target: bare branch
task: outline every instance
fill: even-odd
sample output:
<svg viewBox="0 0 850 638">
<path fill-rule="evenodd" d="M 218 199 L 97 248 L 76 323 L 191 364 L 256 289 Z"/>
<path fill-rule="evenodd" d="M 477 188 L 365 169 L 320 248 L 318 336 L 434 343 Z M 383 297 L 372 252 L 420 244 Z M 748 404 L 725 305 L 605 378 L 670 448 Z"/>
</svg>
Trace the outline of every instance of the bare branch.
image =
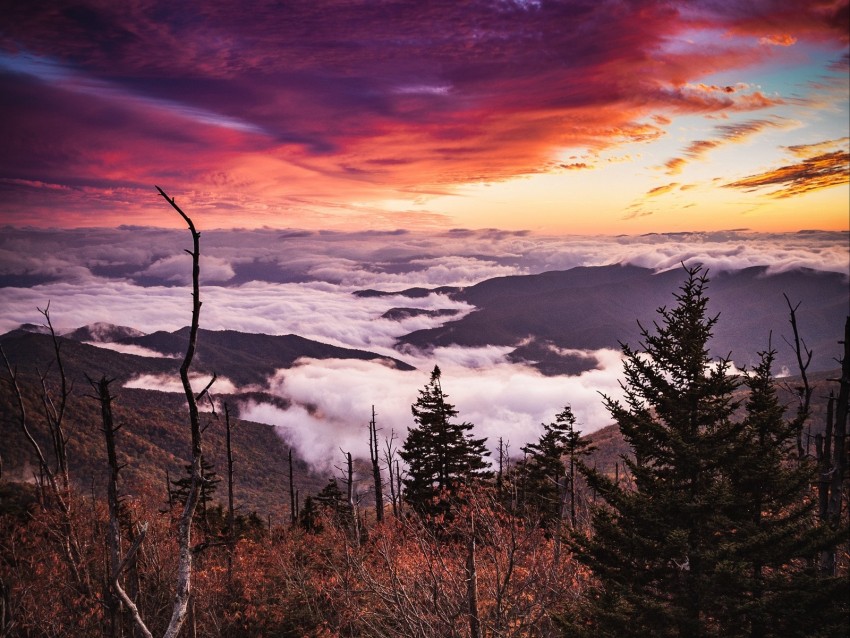
<svg viewBox="0 0 850 638">
<path fill-rule="evenodd" d="M 801 302 L 793 306 L 787 294 L 782 293 L 788 306 L 793 334 L 793 344 L 789 344 L 794 349 L 803 385 L 797 392 L 800 403 L 796 417 L 793 423 L 796 431 L 798 459 L 802 459 L 805 452 L 802 440 L 802 434 L 804 425 L 809 416 L 812 390 L 806 373 L 812 358 L 812 351 L 808 349 L 800 337 L 797 323 L 796 312 Z"/>
</svg>

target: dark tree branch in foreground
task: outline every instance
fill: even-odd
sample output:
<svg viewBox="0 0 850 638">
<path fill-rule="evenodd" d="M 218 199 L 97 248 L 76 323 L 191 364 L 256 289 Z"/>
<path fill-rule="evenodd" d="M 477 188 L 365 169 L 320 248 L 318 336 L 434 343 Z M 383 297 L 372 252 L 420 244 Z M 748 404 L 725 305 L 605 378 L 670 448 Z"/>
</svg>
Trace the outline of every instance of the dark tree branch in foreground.
<svg viewBox="0 0 850 638">
<path fill-rule="evenodd" d="M 375 498 L 376 518 L 378 522 L 383 521 L 383 514 L 384 506 L 381 475 L 379 463 L 379 454 L 374 404 L 372 407 L 372 417 L 369 423 L 370 443 L 370 457 L 372 464 L 373 477 L 375 493 Z"/>
<path fill-rule="evenodd" d="M 39 373 L 41 389 L 39 398 L 44 410 L 44 417 L 51 441 L 55 466 L 51 469 L 48 459 L 32 432 L 19 381 L 17 368 L 13 369 L 0 346 L 1 353 L 17 405 L 18 419 L 22 431 L 37 459 L 40 475 L 38 485 L 42 506 L 58 517 L 57 530 L 47 530 L 57 539 L 62 548 L 63 557 L 69 568 L 73 581 L 87 597 L 91 591 L 88 572 L 83 564 L 81 547 L 72 519 L 72 502 L 67 457 L 67 438 L 64 433 L 63 425 L 70 389 L 61 356 L 61 346 L 52 324 L 48 304 L 47 308 L 38 310 L 44 316 L 52 343 L 59 376 L 60 391 L 58 402 L 54 400 L 47 381 L 47 374 Z"/>
<path fill-rule="evenodd" d="M 186 251 L 192 256 L 192 314 L 187 349 L 180 368 L 180 376 L 188 406 L 191 434 L 192 463 L 191 468 L 191 485 L 178 526 L 178 544 L 179 550 L 177 584 L 171 619 L 164 635 L 165 638 L 177 638 L 187 613 L 191 594 L 192 567 L 193 555 L 191 543 L 192 522 L 199 498 L 203 479 L 201 465 L 202 450 L 201 429 L 197 398 L 190 384 L 189 371 L 195 354 L 201 305 L 199 290 L 199 281 L 200 235 L 189 216 L 157 185 L 160 195 L 174 208 L 187 224 L 192 237 L 193 247 L 191 251 Z"/>
<path fill-rule="evenodd" d="M 788 306 L 793 335 L 793 343 L 788 344 L 794 349 L 803 386 L 796 388 L 799 401 L 797 416 L 794 422 L 797 442 L 797 455 L 800 461 L 804 456 L 805 452 L 802 442 L 802 437 L 804 425 L 809 416 L 812 391 L 807 375 L 807 370 L 811 362 L 813 352 L 806 345 L 800 336 L 797 323 L 796 312 L 801 302 L 793 306 L 787 295 L 782 293 Z"/>
</svg>

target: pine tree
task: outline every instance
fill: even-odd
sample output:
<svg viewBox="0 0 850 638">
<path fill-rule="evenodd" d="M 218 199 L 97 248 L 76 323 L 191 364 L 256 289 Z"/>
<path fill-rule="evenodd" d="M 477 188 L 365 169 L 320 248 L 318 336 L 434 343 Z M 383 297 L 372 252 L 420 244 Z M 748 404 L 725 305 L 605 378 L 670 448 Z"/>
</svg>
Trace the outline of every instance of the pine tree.
<svg viewBox="0 0 850 638">
<path fill-rule="evenodd" d="M 448 396 L 443 393 L 440 380 L 441 374 L 439 367 L 435 366 L 428 384 L 419 393 L 418 399 L 411 407 L 416 426 L 411 428 L 400 452 L 400 456 L 408 466 L 407 475 L 403 482 L 405 487 L 404 498 L 420 514 L 435 516 L 447 513 L 452 501 L 462 487 L 471 480 L 488 476 L 485 439 L 477 439 L 472 436 L 473 425 L 469 423 L 456 423 L 452 421 L 459 413 L 447 400 Z"/>
<path fill-rule="evenodd" d="M 303 507 L 299 513 L 298 520 L 300 527 L 305 531 L 309 533 L 319 533 L 324 529 L 320 519 L 319 513 L 313 497 L 306 496 Z"/>
<path fill-rule="evenodd" d="M 574 491 L 577 460 L 591 451 L 590 443 L 581 439 L 581 432 L 575 428 L 576 420 L 568 404 L 556 417 L 555 422 L 542 425 L 544 431 L 537 443 L 530 443 L 521 449 L 527 456 L 521 468 L 527 507 L 534 509 L 544 526 L 564 517 L 563 509 L 566 502 L 570 504 L 570 519 L 574 526 L 575 512 Z"/>
<path fill-rule="evenodd" d="M 197 508 L 195 514 L 205 531 L 209 531 L 208 510 L 221 479 L 214 470 L 214 465 L 202 455 L 201 460 L 201 476 L 203 480 L 200 489 Z M 185 475 L 179 479 L 171 481 L 173 487 L 172 496 L 177 503 L 184 504 L 191 488 L 192 478 L 192 465 L 187 463 L 184 467 Z"/>
</svg>

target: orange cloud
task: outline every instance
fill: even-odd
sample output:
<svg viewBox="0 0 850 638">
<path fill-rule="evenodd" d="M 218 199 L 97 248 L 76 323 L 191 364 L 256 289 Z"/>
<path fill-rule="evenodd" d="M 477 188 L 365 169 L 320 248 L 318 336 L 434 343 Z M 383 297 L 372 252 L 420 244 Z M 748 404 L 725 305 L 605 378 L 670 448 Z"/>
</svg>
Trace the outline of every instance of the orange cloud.
<svg viewBox="0 0 850 638">
<path fill-rule="evenodd" d="M 810 158 L 824 153 L 846 147 L 850 141 L 850 138 L 846 137 L 835 140 L 829 140 L 811 144 L 799 145 L 795 145 L 786 147 L 791 153 L 797 157 L 804 159 Z"/>
<path fill-rule="evenodd" d="M 782 129 L 796 126 L 796 122 L 779 118 L 751 120 L 735 124 L 718 125 L 715 129 L 719 134 L 716 138 L 707 140 L 696 140 L 690 143 L 683 151 L 684 157 L 678 157 L 668 160 L 664 165 L 669 176 L 681 173 L 682 169 L 689 161 L 701 159 L 710 151 L 718 147 L 732 143 L 739 143 L 767 129 Z"/>
<path fill-rule="evenodd" d="M 646 193 L 646 197 L 652 197 L 661 195 L 669 192 L 676 189 L 680 184 L 676 182 L 671 183 L 653 188 Z"/>
<path fill-rule="evenodd" d="M 667 161 L 664 165 L 667 169 L 667 175 L 673 175 L 681 173 L 682 169 L 687 162 L 687 160 L 678 156 Z"/>
<path fill-rule="evenodd" d="M 794 45 L 798 39 L 786 33 L 781 34 L 777 34 L 761 37 L 759 40 L 759 44 L 786 47 Z"/>
<path fill-rule="evenodd" d="M 751 191 L 766 187 L 779 186 L 778 190 L 771 192 L 770 196 L 777 198 L 786 198 L 838 185 L 850 183 L 850 153 L 843 151 L 835 151 L 806 159 L 800 163 L 788 165 L 724 185 L 727 188 L 735 188 Z"/>
</svg>

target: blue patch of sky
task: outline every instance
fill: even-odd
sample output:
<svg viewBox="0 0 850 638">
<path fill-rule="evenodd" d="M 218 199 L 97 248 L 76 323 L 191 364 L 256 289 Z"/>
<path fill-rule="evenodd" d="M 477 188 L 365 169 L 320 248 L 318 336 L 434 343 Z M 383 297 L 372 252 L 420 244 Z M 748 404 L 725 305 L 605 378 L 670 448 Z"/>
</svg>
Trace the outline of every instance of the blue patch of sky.
<svg viewBox="0 0 850 638">
<path fill-rule="evenodd" d="M 147 107 L 167 112 L 203 124 L 254 134 L 268 135 L 264 129 L 252 123 L 208 110 L 191 106 L 174 101 L 142 95 L 128 90 L 118 85 L 84 75 L 65 65 L 52 59 L 27 53 L 11 54 L 0 52 L 0 68 L 14 73 L 28 76 L 69 91 L 119 101 L 129 101 Z"/>
</svg>

